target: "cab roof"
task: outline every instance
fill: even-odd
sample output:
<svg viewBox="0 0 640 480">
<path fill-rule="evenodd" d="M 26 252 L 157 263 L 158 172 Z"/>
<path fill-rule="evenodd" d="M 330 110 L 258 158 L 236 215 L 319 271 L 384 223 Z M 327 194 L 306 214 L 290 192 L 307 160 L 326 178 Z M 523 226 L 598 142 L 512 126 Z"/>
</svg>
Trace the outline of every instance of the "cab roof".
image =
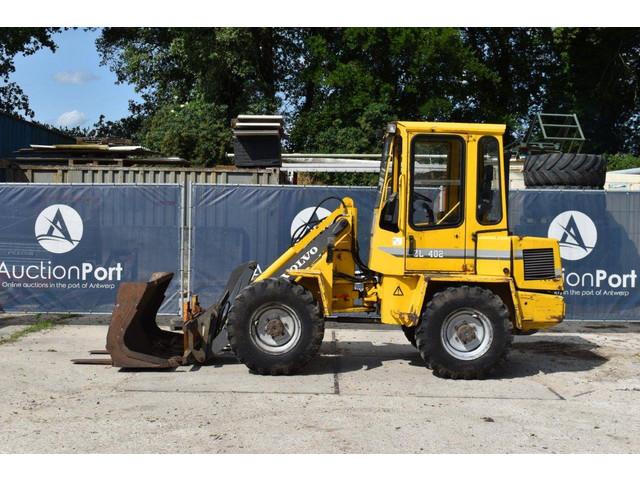
<svg viewBox="0 0 640 480">
<path fill-rule="evenodd" d="M 506 124 L 461 123 L 443 122 L 429 122 L 407 121 L 397 121 L 396 124 L 400 127 L 412 132 L 445 133 L 462 133 L 479 134 L 502 135 L 506 132 Z"/>
</svg>

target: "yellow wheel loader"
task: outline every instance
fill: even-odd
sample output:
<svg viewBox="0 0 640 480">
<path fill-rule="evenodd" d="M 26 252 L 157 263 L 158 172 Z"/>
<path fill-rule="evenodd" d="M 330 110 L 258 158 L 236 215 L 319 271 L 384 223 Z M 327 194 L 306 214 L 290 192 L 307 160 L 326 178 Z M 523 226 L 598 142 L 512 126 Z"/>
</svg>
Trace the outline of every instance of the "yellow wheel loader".
<svg viewBox="0 0 640 480">
<path fill-rule="evenodd" d="M 349 314 L 372 314 L 376 322 L 400 326 L 430 368 L 440 377 L 472 379 L 485 377 L 506 355 L 514 335 L 550 327 L 564 320 L 563 281 L 558 242 L 554 239 L 516 236 L 509 232 L 507 203 L 508 167 L 503 151 L 504 125 L 396 121 L 388 125 L 384 140 L 378 195 L 373 221 L 368 264 L 359 259 L 356 206 L 350 198 L 337 199 L 337 208 L 323 220 L 303 225 L 295 235 L 291 247 L 258 276 L 255 263 L 242 264 L 233 272 L 220 302 L 204 311 L 194 301 L 187 305 L 182 335 L 159 329 L 154 319 L 172 274 L 155 274 L 150 282 L 122 284 L 106 342 L 113 366 L 166 368 L 187 363 L 206 362 L 229 345 L 239 360 L 255 373 L 272 375 L 296 373 L 316 355 L 323 339 L 325 318 Z"/>
</svg>

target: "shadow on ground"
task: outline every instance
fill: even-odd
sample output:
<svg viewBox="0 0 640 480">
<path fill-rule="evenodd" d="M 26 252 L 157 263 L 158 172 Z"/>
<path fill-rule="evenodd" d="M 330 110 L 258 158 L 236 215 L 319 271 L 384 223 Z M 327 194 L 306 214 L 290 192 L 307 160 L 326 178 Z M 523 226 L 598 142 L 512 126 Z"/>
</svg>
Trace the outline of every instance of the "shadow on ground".
<svg viewBox="0 0 640 480">
<path fill-rule="evenodd" d="M 581 372 L 592 370 L 606 363 L 608 359 L 596 352 L 598 345 L 579 336 L 567 336 L 537 335 L 524 340 L 516 338 L 506 362 L 495 371 L 492 377 L 509 379 L 530 377 L 540 373 Z M 351 341 L 349 342 L 325 343 L 319 356 L 312 360 L 298 375 L 328 375 L 380 368 L 387 362 L 403 361 L 412 367 L 425 369 L 425 364 L 416 350 L 412 346 L 393 343 L 375 344 L 368 341 Z M 227 365 L 239 364 L 238 360 L 230 353 L 226 353 L 214 359 L 208 365 L 195 365 L 188 367 L 190 371 L 211 368 L 223 368 Z M 144 371 L 139 369 L 121 369 L 121 371 Z"/>
<path fill-rule="evenodd" d="M 506 362 L 498 368 L 492 376 L 494 378 L 521 378 L 536 375 L 540 373 L 581 372 L 592 370 L 606 363 L 608 359 L 596 352 L 598 345 L 579 336 L 569 336 L 535 335 L 524 340 L 516 339 Z M 305 375 L 320 375 L 373 369 L 382 367 L 385 362 L 404 361 L 410 366 L 425 369 L 425 364 L 417 351 L 412 347 L 393 343 L 377 344 L 354 341 L 346 343 L 338 342 L 337 347 L 324 353 L 312 361 L 300 374 Z"/>
<path fill-rule="evenodd" d="M 608 358 L 596 352 L 600 345 L 578 336 L 572 335 L 559 336 L 538 334 L 525 340 L 516 338 L 506 363 L 495 372 L 501 378 L 517 378 L 531 376 L 540 373 L 577 372 L 585 372 L 596 368 L 607 362 Z"/>
</svg>

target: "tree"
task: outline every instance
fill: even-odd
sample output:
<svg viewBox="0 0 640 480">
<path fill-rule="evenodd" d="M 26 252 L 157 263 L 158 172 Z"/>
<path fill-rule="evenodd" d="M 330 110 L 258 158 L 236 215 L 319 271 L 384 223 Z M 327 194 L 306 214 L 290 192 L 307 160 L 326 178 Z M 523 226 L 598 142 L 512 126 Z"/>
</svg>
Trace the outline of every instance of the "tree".
<svg viewBox="0 0 640 480">
<path fill-rule="evenodd" d="M 26 56 L 31 55 L 45 47 L 55 52 L 56 46 L 51 36 L 62 29 L 58 28 L 21 28 L 0 28 L 0 111 L 16 114 L 20 116 L 34 117 L 34 112 L 30 109 L 28 98 L 20 86 L 10 80 L 10 76 L 15 70 L 15 57 L 19 54 Z"/>
<path fill-rule="evenodd" d="M 548 97 L 544 108 L 578 113 L 591 152 L 599 153 L 607 152 L 614 153 L 626 151 L 640 153 L 638 127 L 640 115 L 640 28 L 558 28 L 553 31 L 553 44 L 554 52 L 559 61 L 558 67 L 548 86 Z"/>
<path fill-rule="evenodd" d="M 224 159 L 231 140 L 231 132 L 228 124 L 224 119 L 222 108 L 211 103 L 205 102 L 201 98 L 180 104 L 164 105 L 159 109 L 148 119 L 142 135 L 143 144 L 153 150 L 161 152 L 166 155 L 179 156 L 200 164 L 206 164 L 212 159 Z"/>
<path fill-rule="evenodd" d="M 215 161 L 224 161 L 224 152 L 231 150 L 229 121 L 240 113 L 283 113 L 288 124 L 285 148 L 300 152 L 378 152 L 382 127 L 392 119 L 507 123 L 513 137 L 521 133 L 532 113 L 539 111 L 578 113 L 590 143 L 589 149 L 596 152 L 639 152 L 640 100 L 639 90 L 640 29 L 518 28 L 209 28 L 106 28 L 97 44 L 104 62 L 117 74 L 119 81 L 133 82 L 144 100 L 131 108 L 137 135 L 167 153 L 205 161 L 210 154 Z M 176 116 L 185 123 L 177 129 L 169 125 Z M 180 140 L 171 141 L 170 132 L 178 133 Z"/>
<path fill-rule="evenodd" d="M 277 113 L 281 105 L 277 94 L 283 87 L 282 82 L 286 75 L 287 66 L 281 59 L 287 43 L 282 29 L 260 28 L 109 28 L 104 30 L 97 44 L 103 60 L 116 74 L 119 82 L 132 82 L 143 99 L 142 103 L 132 107 L 132 112 L 143 117 L 140 136 L 171 148 L 170 153 L 188 158 L 197 150 L 197 161 L 208 160 L 203 155 L 215 154 L 209 160 L 224 161 L 224 152 L 231 148 L 229 131 L 231 119 L 242 113 Z M 188 121 L 181 128 L 181 139 L 170 143 L 167 137 L 169 118 L 182 109 L 181 105 L 189 105 L 185 111 L 189 120 L 205 113 L 215 116 L 207 120 L 207 126 L 223 129 L 225 133 L 198 132 L 199 124 Z M 222 143 L 213 147 L 210 141 L 213 137 Z M 186 125 L 196 130 L 186 132 Z M 207 145 L 196 145 L 201 140 Z"/>
<path fill-rule="evenodd" d="M 387 121 L 398 119 L 458 120 L 466 118 L 473 101 L 473 86 L 481 81 L 496 81 L 493 73 L 482 64 L 465 45 L 460 30 L 451 28 L 342 28 L 338 29 L 310 29 L 302 32 L 302 50 L 293 84 L 293 104 L 298 106 L 291 135 L 292 148 L 299 151 L 324 151 L 369 152 L 378 150 L 381 129 Z"/>
<path fill-rule="evenodd" d="M 130 139 L 134 141 L 140 141 L 139 135 L 142 122 L 142 118 L 138 115 L 132 115 L 115 121 L 107 120 L 105 115 L 100 115 L 98 121 L 90 128 L 86 130 L 84 136 L 94 138 L 106 138 L 113 137 Z"/>
<path fill-rule="evenodd" d="M 465 28 L 462 32 L 464 44 L 472 51 L 475 58 L 491 71 L 491 75 L 471 85 L 473 101 L 469 103 L 468 114 L 470 121 L 484 121 L 494 123 L 505 123 L 519 134 L 530 116 L 541 109 L 545 102 L 547 86 L 549 79 L 557 68 L 557 58 L 552 46 L 552 30 L 548 28 Z"/>
</svg>

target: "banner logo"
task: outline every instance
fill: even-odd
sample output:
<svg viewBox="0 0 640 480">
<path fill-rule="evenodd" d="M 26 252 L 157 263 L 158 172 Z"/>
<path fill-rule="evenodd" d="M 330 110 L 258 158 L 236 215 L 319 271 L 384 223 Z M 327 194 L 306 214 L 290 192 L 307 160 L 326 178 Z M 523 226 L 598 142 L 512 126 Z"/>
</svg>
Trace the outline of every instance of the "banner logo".
<svg viewBox="0 0 640 480">
<path fill-rule="evenodd" d="M 35 222 L 35 236 L 40 245 L 49 252 L 59 254 L 68 252 L 74 249 L 78 244 L 82 238 L 83 232 L 83 223 L 79 214 L 72 207 L 62 204 L 55 204 L 46 208 L 40 213 Z"/>
<path fill-rule="evenodd" d="M 585 214 L 579 211 L 571 210 L 562 213 L 555 217 L 551 223 L 548 230 L 548 237 L 557 239 L 559 241 L 561 257 L 566 260 L 579 260 L 584 258 L 589 255 L 596 245 L 598 236 L 596 227 L 593 221 Z"/>
<path fill-rule="evenodd" d="M 302 210 L 297 214 L 295 216 L 290 227 L 290 232 L 291 238 L 297 237 L 300 238 L 304 235 L 323 219 L 330 215 L 330 211 L 324 208 L 320 207 L 316 209 L 316 207 L 309 207 Z"/>
</svg>

